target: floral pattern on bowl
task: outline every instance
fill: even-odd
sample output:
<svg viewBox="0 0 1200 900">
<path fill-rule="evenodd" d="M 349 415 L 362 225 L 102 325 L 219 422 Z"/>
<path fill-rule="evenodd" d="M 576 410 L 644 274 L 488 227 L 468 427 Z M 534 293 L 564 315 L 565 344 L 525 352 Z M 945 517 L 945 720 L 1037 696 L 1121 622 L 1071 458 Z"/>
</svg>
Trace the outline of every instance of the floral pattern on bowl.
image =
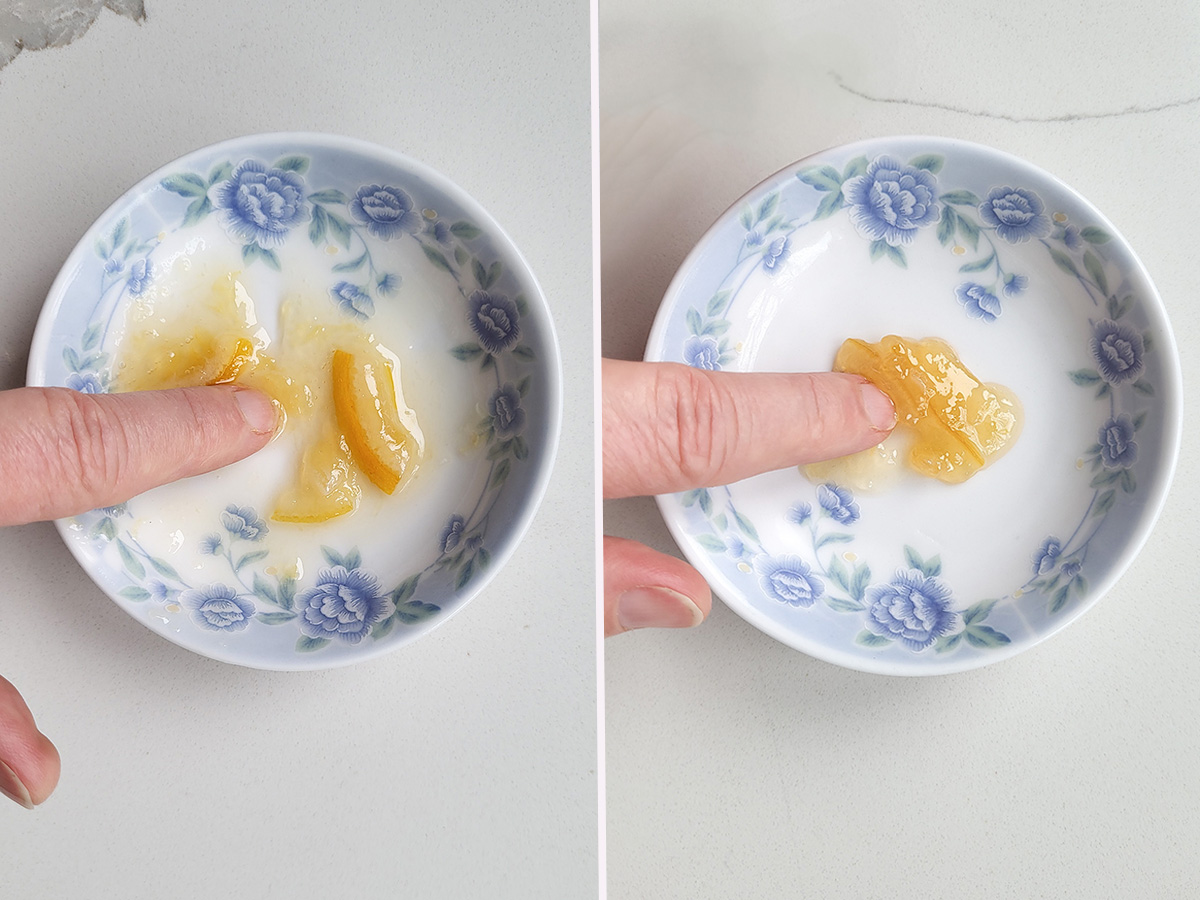
<svg viewBox="0 0 1200 900">
<path fill-rule="evenodd" d="M 965 484 L 951 487 L 910 476 L 890 490 L 859 495 L 836 483 L 811 484 L 797 471 L 775 472 L 728 486 L 660 497 L 660 509 L 682 549 L 732 609 L 775 638 L 820 658 L 862 670 L 892 674 L 924 674 L 965 670 L 1004 658 L 1039 642 L 1078 616 L 1115 582 L 1144 542 L 1163 502 L 1178 452 L 1181 422 L 1180 364 L 1161 302 L 1141 264 L 1102 215 L 1052 176 L 996 150 L 940 138 L 890 138 L 829 150 L 772 176 L 721 217 L 688 258 L 667 292 L 647 348 L 647 359 L 677 361 L 709 370 L 817 371 L 828 368 L 842 339 L 895 333 L 946 338 L 981 377 L 1008 385 L 1026 405 L 1026 428 L 1010 455 Z"/>
<path fill-rule="evenodd" d="M 419 324 L 420 352 L 432 371 L 458 370 L 437 381 L 439 405 L 450 409 L 443 456 L 422 495 L 410 501 L 408 488 L 391 501 L 392 518 L 359 525 L 350 544 L 323 541 L 339 529 L 309 525 L 301 541 L 236 491 L 221 497 L 220 474 L 211 475 L 213 499 L 184 540 L 166 547 L 161 534 L 176 526 L 155 492 L 58 523 L 65 541 L 98 584 L 135 618 L 185 647 L 214 658 L 261 668 L 302 669 L 351 663 L 410 641 L 434 626 L 478 593 L 515 547 L 544 491 L 557 440 L 561 399 L 557 349 L 548 311 L 535 280 L 511 242 L 482 209 L 441 175 L 396 153 L 349 139 L 309 133 L 244 137 L 194 152 L 142 181 L 105 213 L 75 249 L 51 291 L 34 340 L 29 381 L 96 393 L 113 388 L 113 350 L 125 306 L 166 275 L 179 253 L 224 254 L 277 294 L 293 282 L 322 291 L 333 314 L 374 324 L 386 308 Z M 396 509 L 419 514 L 418 524 L 405 523 L 402 552 L 388 540 Z M 273 547 L 272 532 L 289 532 L 288 553 Z"/>
</svg>

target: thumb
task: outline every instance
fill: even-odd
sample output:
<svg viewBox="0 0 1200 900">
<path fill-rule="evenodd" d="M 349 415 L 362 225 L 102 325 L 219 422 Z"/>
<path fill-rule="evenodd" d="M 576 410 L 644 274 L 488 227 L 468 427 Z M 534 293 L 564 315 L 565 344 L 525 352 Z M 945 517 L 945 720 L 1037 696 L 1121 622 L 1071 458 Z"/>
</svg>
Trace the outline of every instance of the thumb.
<svg viewBox="0 0 1200 900">
<path fill-rule="evenodd" d="M 44 801 L 57 785 L 60 772 L 60 759 L 56 748 L 37 728 L 28 707 L 14 686 L 0 676 L 0 792 L 21 805 L 30 808 Z"/>
<path fill-rule="evenodd" d="M 628 539 L 604 536 L 604 616 L 606 637 L 643 627 L 687 628 L 698 624 L 709 614 L 712 600 L 710 589 L 702 576 L 683 561 Z"/>
<path fill-rule="evenodd" d="M 0 526 L 72 515 L 99 506 L 113 505 L 160 484 L 220 468 L 257 451 L 271 439 L 278 419 L 274 405 L 264 394 L 237 386 L 218 386 L 119 394 L 85 394 L 62 388 L 22 388 L 0 393 Z"/>
<path fill-rule="evenodd" d="M 877 445 L 894 427 L 897 413 L 887 396 L 859 376 L 834 373 L 806 374 L 711 372 L 673 363 L 651 363 L 602 360 L 603 492 L 609 498 L 662 493 L 729 483 L 767 471 L 841 456 Z"/>
</svg>

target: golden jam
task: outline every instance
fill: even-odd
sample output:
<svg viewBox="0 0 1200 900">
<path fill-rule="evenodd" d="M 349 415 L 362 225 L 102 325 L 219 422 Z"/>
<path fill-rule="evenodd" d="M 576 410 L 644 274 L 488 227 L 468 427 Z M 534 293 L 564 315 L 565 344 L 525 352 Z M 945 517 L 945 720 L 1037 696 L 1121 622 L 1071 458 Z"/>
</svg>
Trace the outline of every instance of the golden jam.
<svg viewBox="0 0 1200 900">
<path fill-rule="evenodd" d="M 910 431 L 911 445 L 907 451 L 907 465 L 917 473 L 949 483 L 962 483 L 1007 451 L 1015 441 L 1022 425 L 1022 412 L 1016 396 L 1002 385 L 982 382 L 968 369 L 945 341 L 935 338 L 914 339 L 889 334 L 874 344 L 856 339 L 845 340 L 837 354 L 833 370 L 861 375 L 885 392 L 893 400 L 898 416 L 898 428 Z M 879 447 L 865 452 L 879 454 Z"/>
<path fill-rule="evenodd" d="M 235 274 L 225 274 L 175 308 L 156 298 L 137 299 L 127 311 L 124 334 L 117 351 L 116 389 L 126 391 L 237 383 L 260 390 L 273 399 L 286 429 L 294 434 L 301 449 L 296 476 L 277 499 L 272 518 L 278 522 L 314 523 L 351 513 L 358 507 L 361 495 L 360 476 L 391 495 L 415 470 L 425 442 L 414 412 L 405 405 L 398 381 L 399 359 L 356 322 L 330 319 L 309 309 L 299 298 L 282 303 L 275 337 L 259 322 L 253 301 Z"/>
</svg>

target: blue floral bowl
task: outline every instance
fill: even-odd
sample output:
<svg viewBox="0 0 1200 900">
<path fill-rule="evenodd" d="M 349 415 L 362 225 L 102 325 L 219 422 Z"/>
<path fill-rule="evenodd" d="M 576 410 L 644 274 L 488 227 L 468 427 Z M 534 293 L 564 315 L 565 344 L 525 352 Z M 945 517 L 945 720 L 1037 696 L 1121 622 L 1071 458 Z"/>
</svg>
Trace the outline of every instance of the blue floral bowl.
<svg viewBox="0 0 1200 900">
<path fill-rule="evenodd" d="M 421 417 L 429 454 L 410 484 L 394 497 L 369 497 L 354 516 L 317 525 L 281 525 L 267 519 L 282 474 L 294 471 L 297 448 L 282 440 L 235 466 L 146 493 L 119 507 L 100 509 L 57 523 L 69 548 L 99 586 L 136 620 L 178 644 L 214 659 L 265 669 L 311 669 L 349 664 L 410 642 L 439 624 L 481 591 L 514 550 L 544 493 L 556 447 L 561 417 L 561 372 L 553 326 L 543 295 L 523 258 L 496 222 L 463 191 L 434 171 L 390 150 L 342 137 L 288 132 L 239 138 L 194 152 L 147 177 L 116 202 L 83 236 L 51 289 L 32 344 L 28 383 L 96 392 L 112 387 L 114 350 L 127 307 L 182 271 L 237 271 L 266 323 L 288 295 L 315 297 L 332 315 L 367 324 L 401 358 L 406 398 Z"/>
<path fill-rule="evenodd" d="M 1075 620 L 1115 583 L 1147 539 L 1173 476 L 1181 434 L 1181 376 L 1177 351 L 1161 300 L 1143 267 L 1117 231 L 1095 208 L 1051 175 L 999 151 L 942 137 L 879 138 L 818 153 L 766 179 L 720 218 L 685 261 L 666 294 L 645 357 L 731 371 L 827 371 L 841 342 L 851 336 L 873 341 L 888 333 L 946 339 L 979 377 L 1012 388 L 1024 406 L 1024 431 L 1009 454 L 961 486 L 912 477 L 879 493 L 857 493 L 843 484 L 810 482 L 797 470 L 773 472 L 732 485 L 659 497 L 660 510 L 685 554 L 731 608 L 770 636 L 819 658 L 859 670 L 890 674 L 933 674 L 965 670 L 1013 656 Z"/>
</svg>

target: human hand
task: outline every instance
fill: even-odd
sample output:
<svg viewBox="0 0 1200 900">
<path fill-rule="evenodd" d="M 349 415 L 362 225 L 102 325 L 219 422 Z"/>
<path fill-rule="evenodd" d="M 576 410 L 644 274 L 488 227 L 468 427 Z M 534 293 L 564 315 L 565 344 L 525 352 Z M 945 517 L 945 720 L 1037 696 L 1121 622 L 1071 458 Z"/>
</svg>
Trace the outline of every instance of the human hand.
<svg viewBox="0 0 1200 900">
<path fill-rule="evenodd" d="M 656 494 L 731 483 L 762 472 L 838 457 L 876 445 L 891 431 L 897 418 L 888 396 L 858 376 L 832 373 L 807 374 L 725 373 L 704 371 L 673 363 L 643 363 L 602 360 L 603 497 L 609 498 Z M 703 577 L 683 561 L 630 540 L 604 536 L 604 592 L 606 637 L 641 627 L 688 627 L 703 621 L 711 607 L 711 592 Z"/>
<path fill-rule="evenodd" d="M 138 393 L 88 395 L 61 388 L 23 388 L 0 392 L 0 527 L 75 514 L 97 507 L 115 505 L 160 484 L 220 468 L 255 452 L 268 442 L 276 429 L 277 414 L 270 400 L 259 392 L 231 385 Z M 61 765 L 56 748 L 37 728 L 28 707 L 12 684 L 0 677 L 0 792 L 30 809 L 47 798 L 57 784 Z"/>
</svg>

